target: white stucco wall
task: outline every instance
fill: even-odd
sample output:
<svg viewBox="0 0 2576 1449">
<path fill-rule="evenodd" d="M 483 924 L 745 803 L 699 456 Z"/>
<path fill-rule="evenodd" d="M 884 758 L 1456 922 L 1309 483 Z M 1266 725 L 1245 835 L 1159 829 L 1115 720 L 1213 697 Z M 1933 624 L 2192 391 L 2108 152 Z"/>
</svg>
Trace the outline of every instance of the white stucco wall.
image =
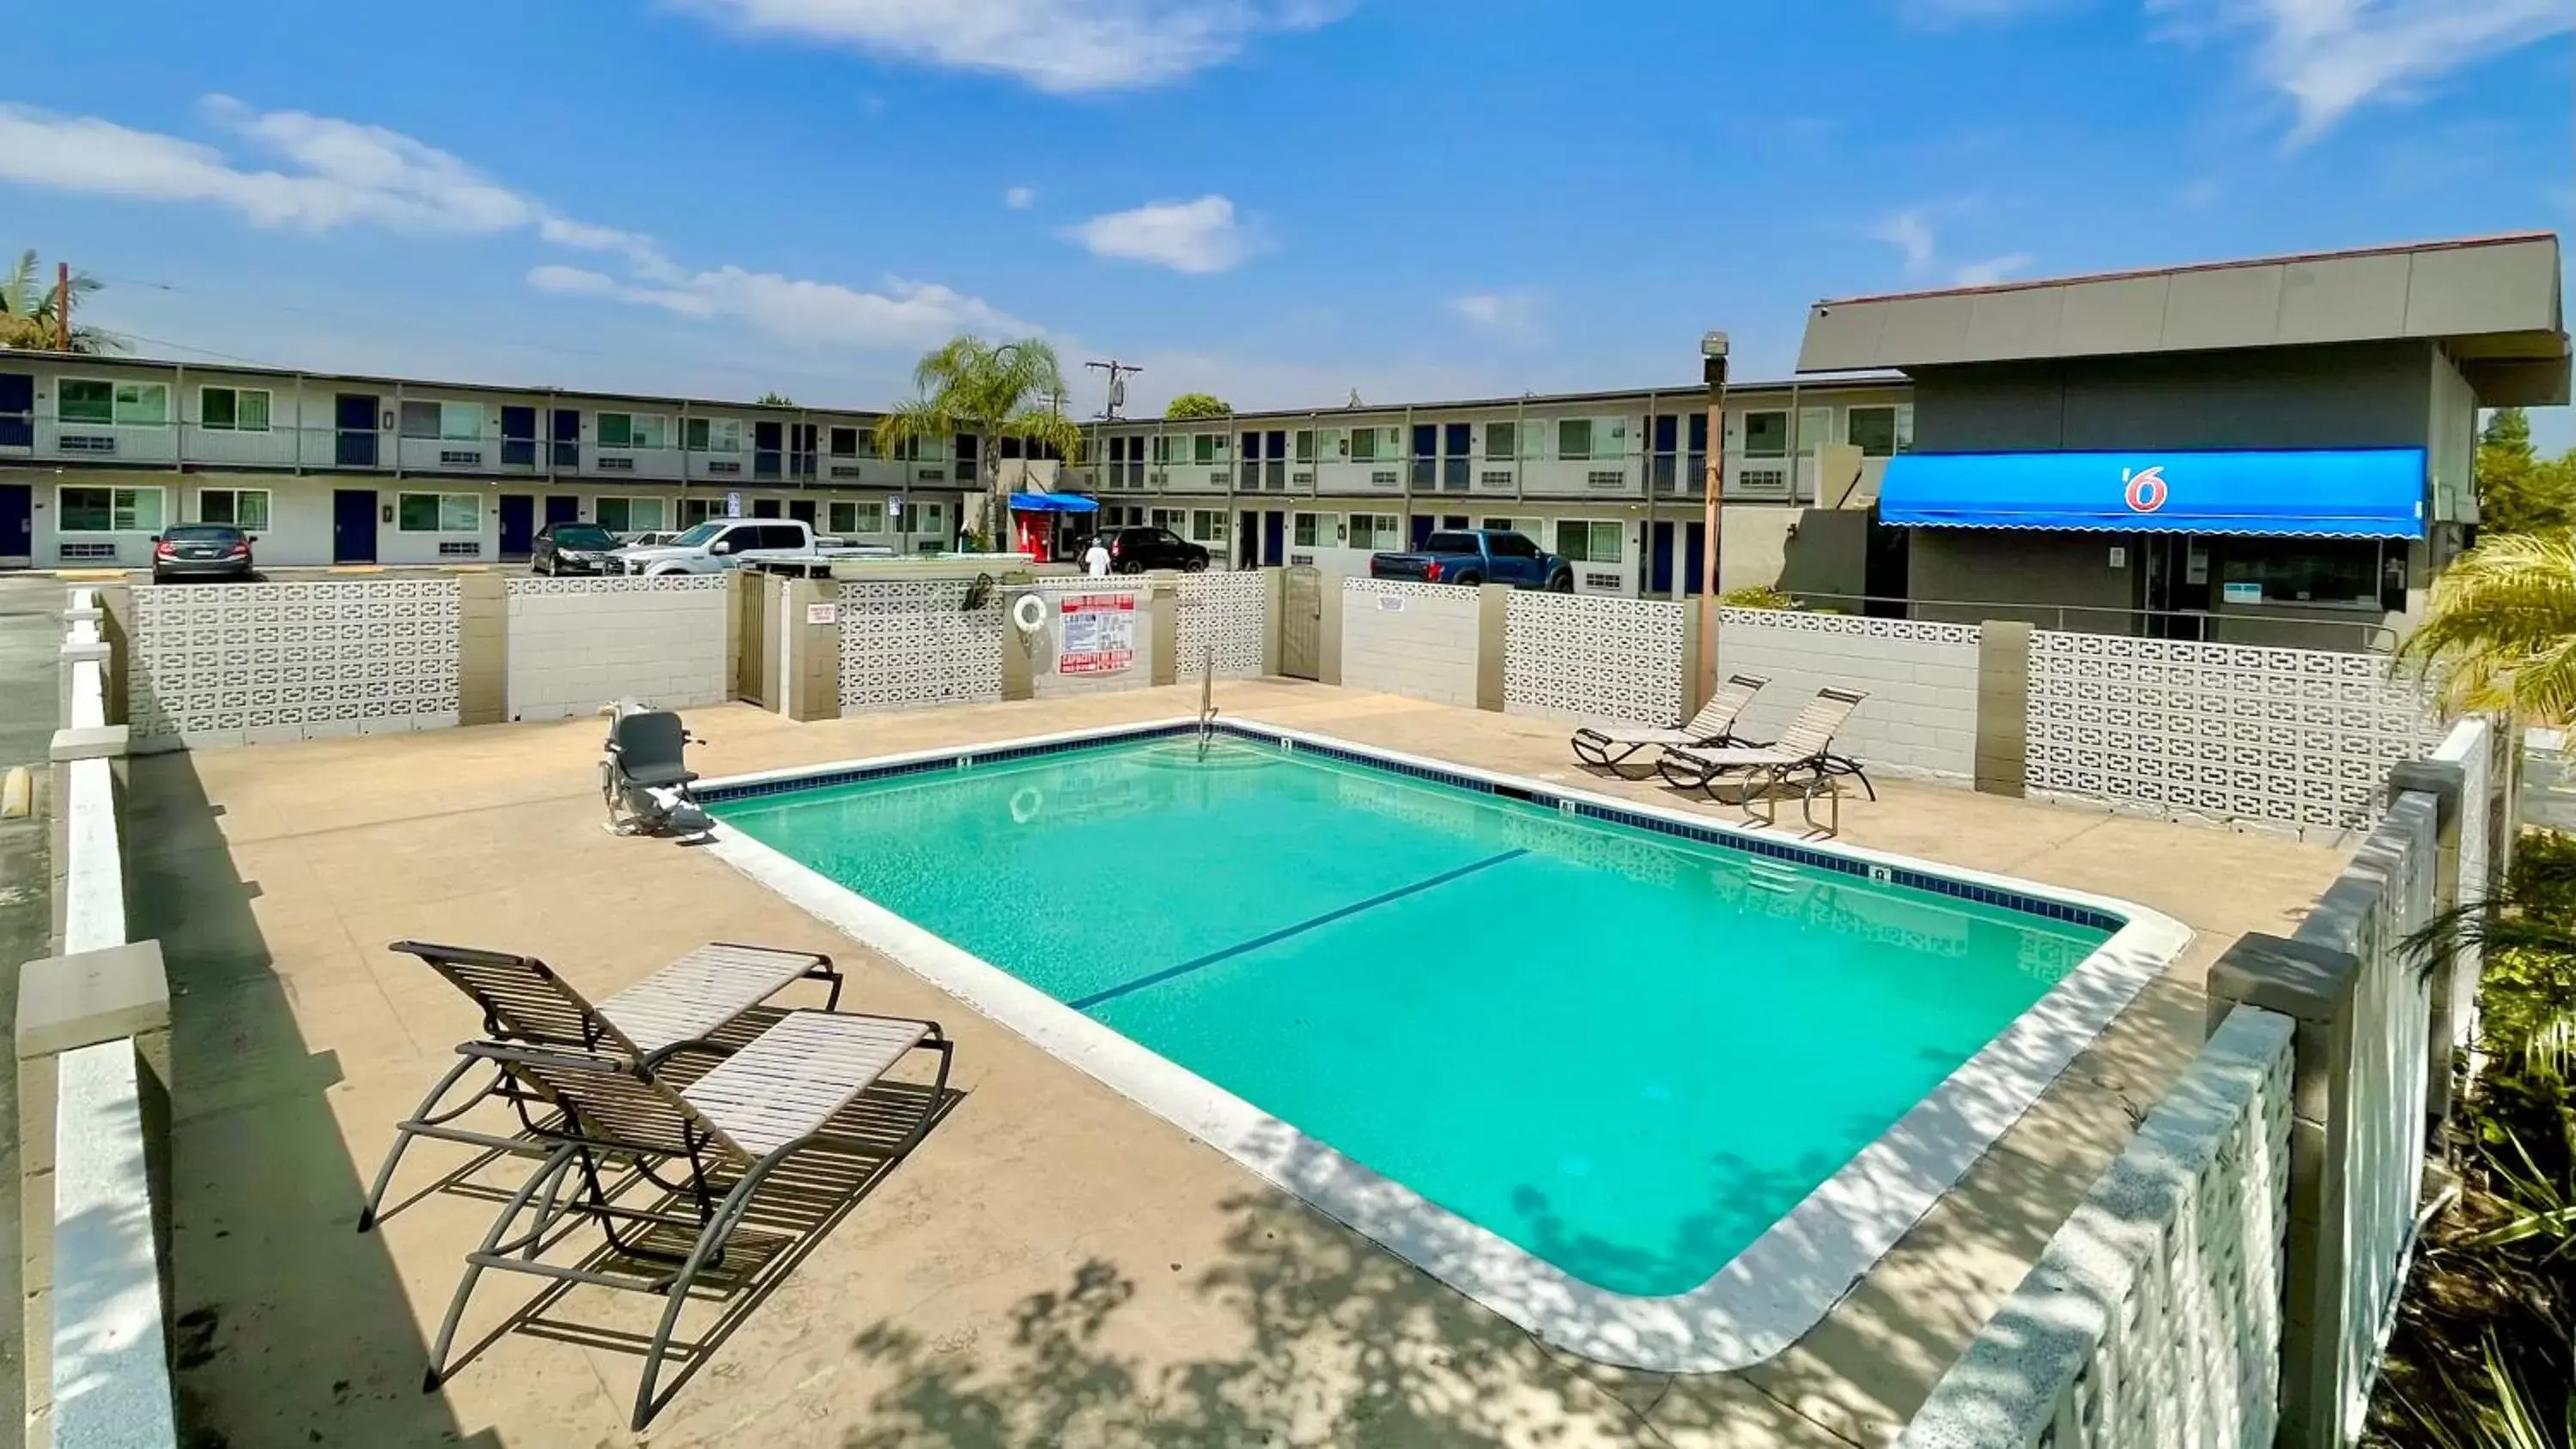
<svg viewBox="0 0 2576 1449">
<path fill-rule="evenodd" d="M 710 575 L 652 579 L 518 578 L 508 584 L 507 710 L 512 720 L 548 720 L 593 713 L 602 705 L 628 697 L 666 709 L 720 703 L 729 696 L 726 578 Z"/>
<path fill-rule="evenodd" d="M 1758 739 L 1772 738 L 1825 686 L 1859 689 L 1870 696 L 1851 715 L 1837 740 L 1836 752 L 1853 757 L 1874 775 L 1920 778 L 1965 785 L 1975 780 L 1979 630 L 1973 626 L 1777 611 L 1723 610 L 1718 647 L 1721 672 L 1760 675 L 1770 681 L 1748 710 L 1738 733 Z"/>
<path fill-rule="evenodd" d="M 1352 578 L 1344 582 L 1342 658 L 1342 685 L 1473 708 L 1476 702 L 1481 593 L 1476 589 Z"/>
</svg>

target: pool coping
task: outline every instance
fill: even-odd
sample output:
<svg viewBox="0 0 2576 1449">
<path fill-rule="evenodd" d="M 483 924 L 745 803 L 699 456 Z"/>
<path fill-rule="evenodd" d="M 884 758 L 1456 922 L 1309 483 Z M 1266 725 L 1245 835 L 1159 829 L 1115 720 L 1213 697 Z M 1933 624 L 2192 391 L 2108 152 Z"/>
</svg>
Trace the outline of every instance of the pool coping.
<svg viewBox="0 0 2576 1449">
<path fill-rule="evenodd" d="M 707 849 L 742 873 L 1550 1344 L 1605 1363 L 1659 1372 L 1710 1373 L 1747 1368 L 1778 1355 L 1822 1320 L 2038 1100 L 2061 1073 L 2193 939 L 2188 925 L 2131 902 L 1852 845 L 1793 843 L 1746 825 L 1237 717 L 1216 729 L 1670 835 L 2064 920 L 2116 924 L 2111 937 L 1915 1105 L 1697 1288 L 1655 1298 L 1602 1290 L 1417 1194 L 959 947 L 719 821 Z M 1178 718 L 739 774 L 699 783 L 699 797 L 710 802 L 1196 732 L 1196 719 Z"/>
</svg>

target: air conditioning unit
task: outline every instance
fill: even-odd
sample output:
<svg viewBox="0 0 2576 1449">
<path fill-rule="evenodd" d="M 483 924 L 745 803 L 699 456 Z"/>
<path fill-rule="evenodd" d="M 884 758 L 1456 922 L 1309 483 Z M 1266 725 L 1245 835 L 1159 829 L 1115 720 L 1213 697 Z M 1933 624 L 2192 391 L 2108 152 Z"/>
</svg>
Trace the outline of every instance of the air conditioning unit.
<svg viewBox="0 0 2576 1449">
<path fill-rule="evenodd" d="M 56 441 L 57 451 L 67 453 L 100 454 L 113 455 L 116 451 L 116 439 L 114 435 L 60 434 Z"/>
<path fill-rule="evenodd" d="M 477 450 L 442 450 L 439 455 L 440 465 L 450 467 L 481 467 L 484 456 Z"/>
<path fill-rule="evenodd" d="M 710 460 L 704 464 L 705 472 L 711 476 L 740 476 L 742 464 L 735 460 Z"/>
<path fill-rule="evenodd" d="M 603 455 L 596 458 L 594 466 L 596 471 L 634 471 L 634 459 L 630 457 Z"/>
</svg>

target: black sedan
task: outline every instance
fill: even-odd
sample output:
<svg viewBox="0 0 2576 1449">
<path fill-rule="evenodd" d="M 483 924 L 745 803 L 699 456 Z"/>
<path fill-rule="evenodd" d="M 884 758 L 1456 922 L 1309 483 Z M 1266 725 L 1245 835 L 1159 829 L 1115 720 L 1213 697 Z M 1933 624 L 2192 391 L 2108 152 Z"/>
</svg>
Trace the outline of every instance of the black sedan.
<svg viewBox="0 0 2576 1449">
<path fill-rule="evenodd" d="M 544 525 L 534 536 L 531 561 L 532 572 L 541 575 L 610 573 L 616 569 L 612 554 L 624 544 L 598 523 L 555 522 Z"/>
<path fill-rule="evenodd" d="M 172 527 L 154 539 L 151 580 L 156 584 L 184 578 L 248 581 L 256 577 L 252 548 L 256 537 L 229 525 L 197 524 Z"/>
<path fill-rule="evenodd" d="M 1109 531 L 1106 537 L 1114 571 L 1121 573 L 1138 573 L 1155 569 L 1175 569 L 1188 572 L 1202 571 L 1210 565 L 1210 553 L 1205 547 L 1185 540 L 1164 527 L 1130 526 Z"/>
</svg>

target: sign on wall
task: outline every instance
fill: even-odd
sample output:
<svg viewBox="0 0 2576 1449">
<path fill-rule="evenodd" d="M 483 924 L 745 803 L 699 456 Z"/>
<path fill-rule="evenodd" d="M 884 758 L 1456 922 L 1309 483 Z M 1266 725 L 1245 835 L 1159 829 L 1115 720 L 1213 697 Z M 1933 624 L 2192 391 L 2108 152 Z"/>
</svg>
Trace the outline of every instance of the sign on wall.
<svg viewBox="0 0 2576 1449">
<path fill-rule="evenodd" d="M 830 626 L 839 624 L 837 602 L 813 602 L 805 605 L 805 622 L 810 626 Z"/>
<path fill-rule="evenodd" d="M 1091 594 L 1066 596 L 1058 604 L 1061 636 L 1056 673 L 1067 676 L 1089 676 L 1119 673 L 1131 667 L 1133 659 L 1136 597 L 1130 594 Z"/>
<path fill-rule="evenodd" d="M 725 498 L 725 517 L 730 518 L 738 518 L 742 516 L 743 508 L 743 495 L 738 491 L 729 491 Z"/>
</svg>

